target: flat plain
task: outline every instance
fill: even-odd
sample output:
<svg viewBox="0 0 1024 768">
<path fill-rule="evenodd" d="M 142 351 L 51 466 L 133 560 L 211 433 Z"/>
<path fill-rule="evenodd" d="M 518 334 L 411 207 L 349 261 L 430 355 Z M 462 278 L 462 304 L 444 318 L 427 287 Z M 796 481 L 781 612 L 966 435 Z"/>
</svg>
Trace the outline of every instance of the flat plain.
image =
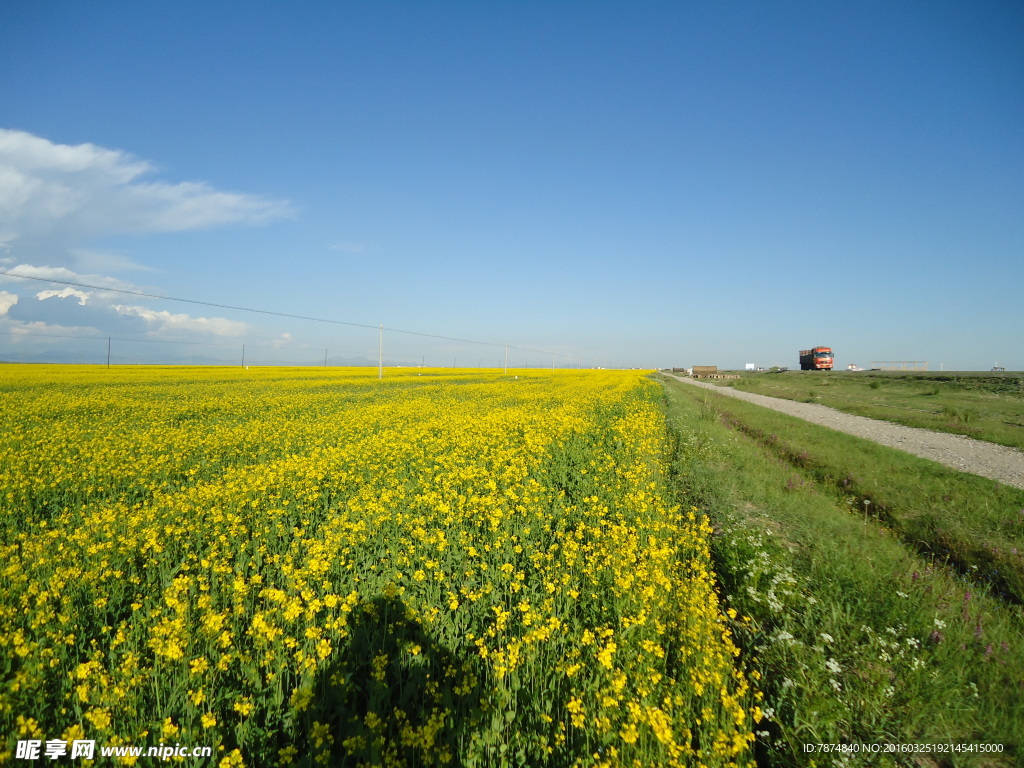
<svg viewBox="0 0 1024 768">
<path fill-rule="evenodd" d="M 22 740 L 94 739 L 106 745 L 211 744 L 217 766 L 263 765 L 896 766 L 1013 766 L 1022 756 L 1024 712 L 1024 492 L 642 371 L 471 371 L 343 369 L 8 366 L 0 371 L 0 563 L 0 644 L 5 670 L 0 691 L 0 724 L 9 760 Z M 806 744 L 845 745 L 827 756 L 807 753 Z M 886 751 L 884 746 L 917 744 L 932 751 Z M 808 377 L 818 389 L 843 387 Z"/>
</svg>

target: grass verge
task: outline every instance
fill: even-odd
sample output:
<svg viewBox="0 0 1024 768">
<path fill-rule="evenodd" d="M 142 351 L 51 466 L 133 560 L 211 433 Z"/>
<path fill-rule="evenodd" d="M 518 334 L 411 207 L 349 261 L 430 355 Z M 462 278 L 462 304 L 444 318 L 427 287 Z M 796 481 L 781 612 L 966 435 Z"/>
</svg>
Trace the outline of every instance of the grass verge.
<svg viewBox="0 0 1024 768">
<path fill-rule="evenodd" d="M 759 764 L 775 766 L 817 765 L 1012 766 L 1024 759 L 1024 625 L 1021 608 L 904 543 L 887 521 L 861 512 L 846 493 L 813 467 L 816 447 L 806 446 L 807 462 L 794 466 L 770 446 L 739 430 L 737 418 L 722 418 L 735 404 L 675 382 L 666 382 L 667 420 L 677 437 L 675 484 L 684 499 L 705 509 L 714 526 L 713 559 L 746 661 L 764 691 L 766 717 L 758 733 Z M 846 455 L 846 473 L 873 478 L 875 496 L 895 497 L 904 475 L 886 473 L 883 466 L 896 451 L 877 456 L 856 453 L 862 440 L 833 433 L 838 455 L 830 466 L 838 472 Z M 775 441 L 804 447 L 803 424 L 787 416 L 774 428 Z M 953 480 L 915 477 L 912 482 L 921 490 L 955 496 L 960 491 Z M 886 753 L 887 745 L 939 745 L 930 752 Z M 845 752 L 822 754 L 805 751 L 808 744 L 847 744 Z M 947 524 L 941 507 L 936 521 Z"/>
<path fill-rule="evenodd" d="M 1024 604 L 1024 491 L 982 477 L 958 472 L 930 461 L 739 400 L 711 395 L 714 405 L 731 427 L 747 435 L 791 470 L 790 485 L 809 482 L 837 493 L 849 509 L 880 520 L 908 545 L 941 560 L 1008 600 Z"/>
<path fill-rule="evenodd" d="M 842 411 L 911 426 L 964 435 L 1024 450 L 1024 375 L 1013 373 L 961 373 L 813 372 L 791 371 L 779 374 L 746 373 L 739 379 L 721 383 L 746 391 L 799 401 L 819 403 Z"/>
</svg>

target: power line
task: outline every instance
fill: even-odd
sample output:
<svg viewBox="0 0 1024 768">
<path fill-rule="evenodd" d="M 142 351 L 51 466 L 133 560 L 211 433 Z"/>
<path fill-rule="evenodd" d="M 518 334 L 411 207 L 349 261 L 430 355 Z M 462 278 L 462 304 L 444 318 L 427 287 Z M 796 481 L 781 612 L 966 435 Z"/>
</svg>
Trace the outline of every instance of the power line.
<svg viewBox="0 0 1024 768">
<path fill-rule="evenodd" d="M 113 341 L 135 344 L 177 345 L 226 350 L 242 350 L 244 360 L 249 360 L 247 352 L 251 350 L 268 350 L 278 354 L 292 352 L 321 355 L 321 350 L 308 346 L 286 346 L 259 344 L 158 339 L 135 337 L 68 334 L 50 334 L 20 331 L 12 329 L 2 333 L 18 340 L 26 339 L 85 340 L 101 343 L 106 341 L 109 353 L 109 344 Z M 397 359 L 392 352 L 392 359 L 387 366 L 412 367 L 425 367 L 427 356 L 431 359 L 430 367 L 446 367 L 446 361 L 452 358 L 441 354 L 419 354 L 420 361 L 418 365 L 411 359 L 413 353 L 398 353 Z M 328 347 L 322 350 L 326 367 L 328 352 L 334 357 L 341 355 L 360 355 L 369 364 L 371 353 L 369 349 L 332 349 Z M 503 364 L 500 359 L 494 364 L 484 367 L 482 356 L 478 361 L 476 367 L 480 369 L 493 367 L 501 369 Z M 570 364 L 562 367 L 569 368 L 580 367 L 581 356 L 573 356 L 570 362 L 575 361 L 576 365 Z M 521 367 L 531 368 L 529 359 Z M 122 357 L 124 352 L 119 352 L 117 356 Z M 403 354 L 407 359 L 403 361 Z"/>
<path fill-rule="evenodd" d="M 184 298 L 160 295 L 141 291 L 93 285 L 72 281 L 24 275 L 6 271 L 0 271 L 0 275 L 23 279 L 137 296 L 167 301 L 177 302 L 286 318 L 372 329 L 422 337 L 465 343 L 500 347 L 541 354 L 554 354 L 547 350 L 540 350 L 500 343 L 458 338 L 382 326 L 351 322 L 244 307 Z M 573 355 L 581 359 L 601 362 L 596 359 Z"/>
<path fill-rule="evenodd" d="M 27 338 L 74 339 L 97 341 L 114 341 L 132 343 L 175 345 L 186 345 L 237 350 L 242 347 L 248 350 L 256 349 L 280 352 L 291 351 L 312 353 L 321 351 L 310 346 L 284 346 L 273 344 L 253 344 L 241 341 L 233 343 L 224 342 L 145 338 L 141 337 L 38 333 L 11 329 L 5 333 L 18 339 Z M 370 352 L 368 348 L 356 350 L 352 349 L 332 349 L 328 347 L 325 351 L 330 350 L 333 354 L 364 355 L 369 359 Z M 428 356 L 433 360 L 448 360 L 447 356 L 432 353 Z M 573 354 L 572 359 L 578 360 L 585 359 Z M 420 354 L 424 362 L 427 355 Z M 501 367 L 500 360 L 496 367 Z M 398 363 L 403 366 L 409 363 Z M 412 353 L 398 353 L 407 355 Z"/>
<path fill-rule="evenodd" d="M 1 274 L 18 278 L 111 292 L 169 301 L 173 301 L 225 309 L 277 316 L 282 317 L 335 324 L 368 328 L 376 328 L 376 326 L 279 312 L 223 304 L 198 300 L 166 296 L 139 291 L 99 286 L 70 281 L 23 275 L 2 270 Z"/>
<path fill-rule="evenodd" d="M 239 342 L 235 343 L 165 339 L 153 339 L 136 337 L 62 334 L 50 334 L 18 331 L 14 329 L 7 331 L 8 335 L 18 338 L 43 338 L 66 339 L 79 339 L 101 341 L 117 341 L 133 343 L 206 346 L 236 349 L 242 346 L 252 349 L 269 349 L 277 351 L 313 351 L 319 354 L 319 350 L 308 347 L 262 345 Z M 365 354 L 365 350 L 335 350 L 335 354 Z"/>
</svg>

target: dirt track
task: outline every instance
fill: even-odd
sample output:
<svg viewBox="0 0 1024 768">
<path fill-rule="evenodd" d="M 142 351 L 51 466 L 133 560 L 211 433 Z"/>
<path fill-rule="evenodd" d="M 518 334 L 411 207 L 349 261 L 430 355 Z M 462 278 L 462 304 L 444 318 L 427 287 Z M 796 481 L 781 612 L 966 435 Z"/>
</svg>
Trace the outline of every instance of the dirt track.
<svg viewBox="0 0 1024 768">
<path fill-rule="evenodd" d="M 688 378 L 665 374 L 672 378 L 728 396 L 734 397 L 837 430 L 905 451 L 918 456 L 935 461 L 957 470 L 983 476 L 1024 490 L 1024 452 L 1011 448 L 977 440 L 963 436 L 910 427 L 842 412 L 822 405 L 798 402 L 740 391 L 726 387 L 720 387 Z"/>
</svg>

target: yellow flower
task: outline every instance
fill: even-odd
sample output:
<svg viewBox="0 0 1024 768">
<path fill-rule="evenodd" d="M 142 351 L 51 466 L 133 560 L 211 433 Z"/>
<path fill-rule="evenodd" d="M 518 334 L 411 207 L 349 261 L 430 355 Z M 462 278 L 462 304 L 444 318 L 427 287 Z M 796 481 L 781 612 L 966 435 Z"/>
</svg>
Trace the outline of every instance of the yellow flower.
<svg viewBox="0 0 1024 768">
<path fill-rule="evenodd" d="M 32 718 L 26 718 L 19 714 L 16 719 L 16 723 L 18 727 L 18 736 L 34 738 L 42 738 L 43 733 L 39 726 L 38 722 Z M 109 716 L 106 722 L 109 723 Z"/>
<path fill-rule="evenodd" d="M 100 731 L 106 730 L 110 725 L 111 719 L 109 710 L 104 708 L 92 708 L 86 712 L 84 716 L 92 725 L 96 729 Z"/>
<path fill-rule="evenodd" d="M 513 377 L 423 369 L 395 372 L 384 382 L 359 369 L 192 369 L 51 367 L 13 371 L 0 367 L 0 384 L 11 425 L 0 438 L 0 499 L 21 524 L 11 530 L 0 572 L 0 633 L 17 665 L 5 689 L 12 702 L 31 702 L 71 723 L 82 709 L 85 729 L 136 735 L 151 724 L 142 716 L 150 702 L 185 692 L 205 731 L 218 726 L 222 678 L 258 682 L 261 693 L 228 701 L 240 719 L 274 717 L 269 702 L 290 692 L 291 717 L 310 712 L 317 673 L 341 691 L 365 663 L 377 684 L 401 684 L 410 667 L 424 674 L 414 713 L 379 707 L 334 752 L 328 724 L 315 723 L 313 764 L 338 760 L 398 764 L 396 749 L 417 749 L 427 763 L 452 763 L 443 728 L 467 716 L 481 687 L 529 684 L 536 690 L 562 690 L 568 707 L 537 734 L 538 756 L 550 762 L 566 742 L 611 744 L 594 763 L 633 765 L 656 737 L 666 764 L 697 765 L 696 743 L 738 766 L 746 762 L 755 692 L 736 665 L 728 612 L 718 599 L 710 554 L 711 529 L 698 509 L 675 507 L 667 484 L 669 440 L 658 405 L 659 387 L 636 371 L 520 371 Z M 360 660 L 338 652 L 377 627 L 395 639 Z M 426 655 L 419 631 L 471 651 Z M 242 765 L 241 753 L 220 751 L 221 765 Z M 295 762 L 299 753 L 286 747 L 268 761 Z M 39 723 L 22 717 L 15 729 L 35 736 Z M 97 605 L 114 625 L 95 627 Z M 28 511 L 41 502 L 49 511 L 43 520 Z M 71 586 L 83 599 L 63 602 Z"/>
<path fill-rule="evenodd" d="M 311 688 L 307 687 L 298 687 L 293 690 L 290 699 L 291 706 L 298 712 L 304 711 L 309 705 L 313 697 L 313 692 Z"/>
<path fill-rule="evenodd" d="M 85 737 L 85 732 L 81 725 L 75 724 L 66 729 L 60 738 L 69 743 L 70 743 L 76 740 L 83 740 Z"/>
<path fill-rule="evenodd" d="M 571 721 L 573 726 L 579 728 L 583 728 L 585 720 L 584 715 L 584 709 L 581 699 L 573 697 L 566 706 L 571 715 Z"/>
<path fill-rule="evenodd" d="M 319 658 L 324 659 L 328 657 L 332 652 L 332 647 L 330 642 L 325 639 L 321 639 L 317 645 L 316 651 Z"/>
<path fill-rule="evenodd" d="M 330 732 L 330 728 L 328 724 L 323 724 L 318 721 L 314 721 L 310 734 L 310 737 L 314 744 L 314 748 L 321 749 L 324 745 L 333 743 L 334 739 Z"/>
<path fill-rule="evenodd" d="M 252 701 L 250 697 L 241 697 L 236 700 L 232 706 L 234 710 L 244 717 L 246 717 L 250 715 L 253 709 Z"/>
<path fill-rule="evenodd" d="M 636 743 L 639 737 L 639 732 L 634 722 L 630 722 L 620 731 L 620 735 L 624 742 L 631 745 Z"/>
</svg>

